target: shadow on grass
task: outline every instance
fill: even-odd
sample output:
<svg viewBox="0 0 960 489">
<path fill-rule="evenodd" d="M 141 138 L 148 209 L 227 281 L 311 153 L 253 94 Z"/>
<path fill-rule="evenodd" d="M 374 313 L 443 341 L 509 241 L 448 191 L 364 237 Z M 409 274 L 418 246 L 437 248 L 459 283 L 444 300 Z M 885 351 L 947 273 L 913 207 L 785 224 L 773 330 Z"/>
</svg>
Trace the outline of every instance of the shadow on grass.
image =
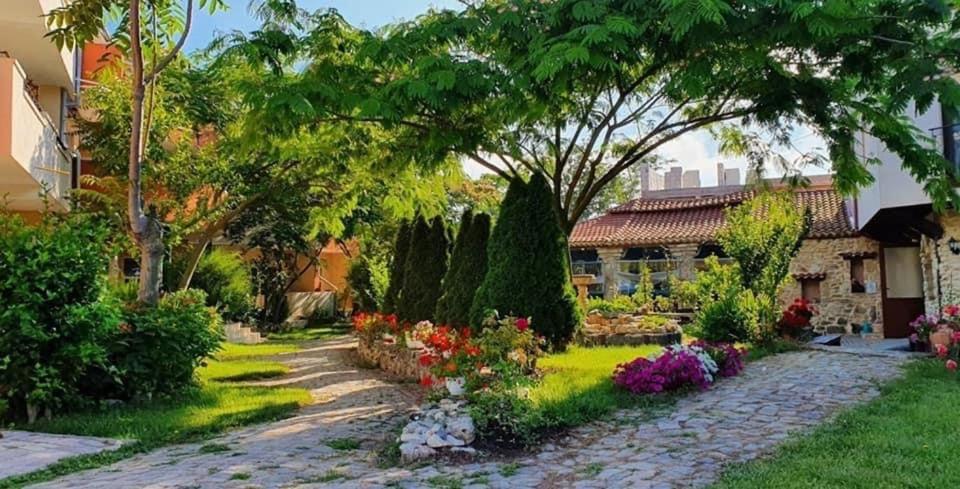
<svg viewBox="0 0 960 489">
<path fill-rule="evenodd" d="M 64 459 L 40 471 L 2 480 L 0 484 L 1 489 L 20 487 L 45 481 L 74 472 L 100 467 L 165 445 L 198 441 L 237 427 L 285 418 L 310 401 L 309 393 L 300 389 L 268 388 L 224 385 L 212 382 L 194 391 L 183 394 L 172 399 L 144 404 L 132 404 L 109 409 L 75 413 L 51 420 L 16 428 L 41 432 L 92 436 L 134 440 L 117 451 Z"/>
</svg>

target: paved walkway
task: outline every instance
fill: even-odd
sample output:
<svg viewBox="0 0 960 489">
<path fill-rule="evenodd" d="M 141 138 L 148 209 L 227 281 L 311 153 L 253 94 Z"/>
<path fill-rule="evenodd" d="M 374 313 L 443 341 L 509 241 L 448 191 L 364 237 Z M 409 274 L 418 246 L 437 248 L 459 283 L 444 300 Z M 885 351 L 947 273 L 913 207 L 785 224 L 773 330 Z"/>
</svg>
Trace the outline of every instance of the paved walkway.
<svg viewBox="0 0 960 489">
<path fill-rule="evenodd" d="M 122 442 L 117 440 L 100 438 L 60 435 L 19 431 L 3 431 L 0 440 L 0 480 L 14 476 L 29 473 L 43 468 L 64 458 L 97 453 L 104 451 L 115 450 L 122 446 Z"/>
<path fill-rule="evenodd" d="M 504 487 L 515 488 L 603 487 L 664 488 L 704 486 L 717 477 L 722 465 L 750 460 L 767 453 L 793 433 L 821 423 L 841 409 L 877 396 L 876 382 L 897 376 L 903 359 L 810 351 L 779 355 L 750 364 L 741 376 L 723 381 L 712 389 L 681 399 L 673 409 L 651 419 L 639 418 L 637 412 L 621 411 L 610 422 L 596 423 L 573 431 L 561 442 L 545 446 L 542 451 L 510 462 L 490 461 L 460 465 L 439 464 L 416 468 L 376 469 L 371 448 L 390 436 L 389 430 L 413 403 L 408 390 L 378 379 L 373 372 L 356 370 L 337 363 L 345 342 L 319 347 L 338 354 L 304 359 L 303 375 L 325 380 L 326 386 L 315 391 L 318 396 L 331 395 L 330 403 L 315 407 L 295 418 L 223 436 L 213 442 L 224 445 L 222 452 L 205 454 L 201 444 L 178 446 L 126 460 L 109 467 L 69 476 L 45 487 L 97 488 L 126 487 L 160 488 L 233 487 L 455 487 Z M 329 440 L 347 437 L 362 441 L 360 450 L 338 451 L 326 445 Z"/>
</svg>

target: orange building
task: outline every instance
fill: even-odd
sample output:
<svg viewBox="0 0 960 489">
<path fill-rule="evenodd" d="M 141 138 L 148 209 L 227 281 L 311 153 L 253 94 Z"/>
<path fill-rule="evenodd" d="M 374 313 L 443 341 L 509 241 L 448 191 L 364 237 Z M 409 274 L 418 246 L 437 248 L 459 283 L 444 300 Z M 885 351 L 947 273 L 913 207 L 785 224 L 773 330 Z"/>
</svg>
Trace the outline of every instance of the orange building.
<svg viewBox="0 0 960 489">
<path fill-rule="evenodd" d="M 5 0 L 0 11 L 0 200 L 7 209 L 22 214 L 29 220 L 35 220 L 46 207 L 61 212 L 69 209 L 68 194 L 78 184 L 79 162 L 76 141 L 69 129 L 69 114 L 78 101 L 82 76 L 81 69 L 83 53 L 80 49 L 59 49 L 45 36 L 50 32 L 44 17 L 61 3 L 41 0 Z"/>
</svg>

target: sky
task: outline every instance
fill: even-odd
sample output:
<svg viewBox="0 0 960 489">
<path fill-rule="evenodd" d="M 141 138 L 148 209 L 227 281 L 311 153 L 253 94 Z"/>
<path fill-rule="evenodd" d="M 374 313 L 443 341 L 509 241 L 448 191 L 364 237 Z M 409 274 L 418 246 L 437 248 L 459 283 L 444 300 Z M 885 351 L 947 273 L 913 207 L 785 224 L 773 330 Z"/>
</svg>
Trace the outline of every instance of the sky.
<svg viewBox="0 0 960 489">
<path fill-rule="evenodd" d="M 375 29 L 389 23 L 412 19 L 431 8 L 443 8 L 460 9 L 462 4 L 455 0 L 298 0 L 298 6 L 308 10 L 331 8 L 338 10 L 351 24 L 369 29 Z M 686 170 L 699 170 L 702 186 L 716 185 L 717 179 L 717 163 L 723 163 L 726 168 L 741 168 L 741 179 L 746 175 L 746 160 L 719 155 L 718 145 L 705 130 L 683 136 L 661 148 L 660 154 L 676 161 L 675 166 L 681 166 Z M 189 50 L 205 47 L 218 33 L 227 33 L 235 30 L 248 31 L 257 27 L 257 23 L 248 12 L 249 0 L 227 0 L 231 8 L 226 12 L 219 12 L 211 16 L 204 11 L 197 15 L 193 30 L 187 44 Z M 795 145 L 803 151 L 824 147 L 823 141 L 807 128 L 797 128 L 794 139 Z M 463 165 L 469 175 L 476 177 L 486 171 L 474 162 L 466 161 Z M 803 174 L 823 174 L 828 170 L 820 168 L 805 168 Z M 768 168 L 768 176 L 778 176 L 774 169 Z M 795 152 L 785 156 L 794 158 L 800 155 Z"/>
</svg>

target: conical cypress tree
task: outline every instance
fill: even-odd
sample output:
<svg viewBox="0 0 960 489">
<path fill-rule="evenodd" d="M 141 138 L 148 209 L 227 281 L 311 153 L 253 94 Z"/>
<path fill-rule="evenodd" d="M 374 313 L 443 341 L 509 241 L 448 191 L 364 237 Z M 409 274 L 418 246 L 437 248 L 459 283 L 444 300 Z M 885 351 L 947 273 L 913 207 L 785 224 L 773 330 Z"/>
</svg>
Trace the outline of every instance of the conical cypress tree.
<svg viewBox="0 0 960 489">
<path fill-rule="evenodd" d="M 486 214 L 473 215 L 468 210 L 464 215 L 451 258 L 449 268 L 443 282 L 443 294 L 438 304 L 435 316 L 437 322 L 457 326 L 464 326 L 470 324 L 470 310 L 477 290 L 485 275 L 487 266 L 487 248 L 490 229 L 490 217 Z"/>
<path fill-rule="evenodd" d="M 410 242 L 409 252 L 407 256 L 401 300 L 398 305 L 398 316 L 403 320 L 414 322 L 432 319 L 441 293 L 441 283 L 447 268 L 449 241 L 443 220 L 436 216 L 429 225 L 421 216 L 414 226 Z"/>
<path fill-rule="evenodd" d="M 406 258 L 409 252 L 410 243 L 412 230 L 411 225 L 408 221 L 403 221 L 399 227 L 394 246 L 394 250 L 390 270 L 389 282 L 385 295 L 382 310 L 386 313 L 396 313 L 402 292 L 402 288 L 404 280 L 404 273 L 406 269 Z"/>
<path fill-rule="evenodd" d="M 561 349 L 570 341 L 581 319 L 570 277 L 569 259 L 566 237 L 560 227 L 547 182 L 541 173 L 535 173 L 529 183 L 512 181 L 502 204 L 498 221 L 492 233 L 488 247 L 488 269 L 481 286 L 478 290 L 471 311 L 471 323 L 479 327 L 486 310 L 497 310 L 501 315 L 531 316 L 534 330 L 546 337 L 554 348 Z"/>
</svg>

